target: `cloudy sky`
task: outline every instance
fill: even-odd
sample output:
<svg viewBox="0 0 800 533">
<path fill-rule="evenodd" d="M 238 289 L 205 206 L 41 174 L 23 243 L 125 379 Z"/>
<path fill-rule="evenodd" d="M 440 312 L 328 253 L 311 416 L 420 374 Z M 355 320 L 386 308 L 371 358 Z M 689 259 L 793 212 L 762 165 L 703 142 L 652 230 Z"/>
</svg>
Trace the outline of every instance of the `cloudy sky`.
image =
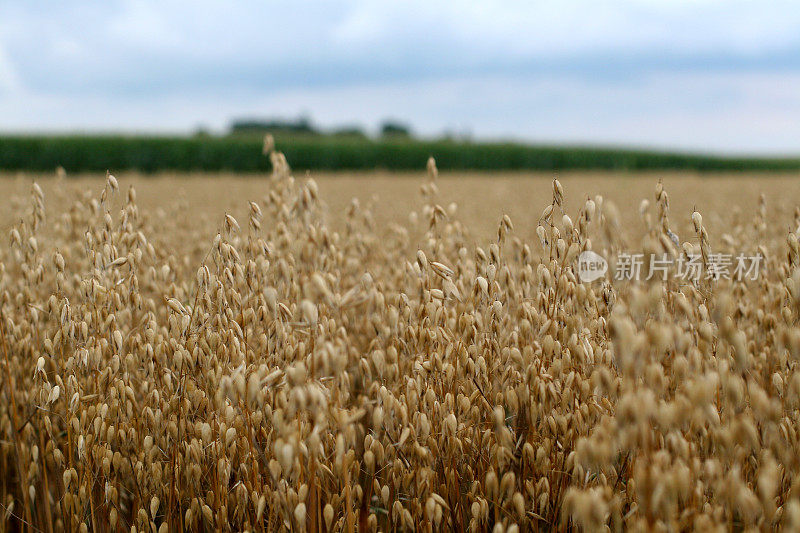
<svg viewBox="0 0 800 533">
<path fill-rule="evenodd" d="M 295 117 L 308 114 L 318 125 L 356 124 L 373 129 L 385 117 L 406 120 L 419 134 L 468 133 L 475 138 L 509 138 L 533 141 L 631 145 L 731 152 L 800 153 L 800 1 L 681 0 L 492 0 L 477 2 L 465 0 L 335 0 L 324 2 L 125 0 L 74 2 L 38 0 L 0 0 L 0 132 L 60 131 L 189 132 L 200 126 L 222 132 L 233 117 Z"/>
</svg>

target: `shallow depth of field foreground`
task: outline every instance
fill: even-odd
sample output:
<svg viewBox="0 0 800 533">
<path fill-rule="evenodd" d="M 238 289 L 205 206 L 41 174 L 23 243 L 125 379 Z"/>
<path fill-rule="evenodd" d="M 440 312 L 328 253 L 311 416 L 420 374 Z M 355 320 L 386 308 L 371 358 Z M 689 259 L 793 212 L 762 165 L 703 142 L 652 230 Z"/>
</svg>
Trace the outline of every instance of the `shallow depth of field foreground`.
<svg viewBox="0 0 800 533">
<path fill-rule="evenodd" d="M 403 186 L 421 189 L 411 210 L 388 218 L 385 212 L 408 198 L 373 208 L 364 200 L 334 213 L 324 193 L 337 187 L 292 174 L 281 155 L 273 152 L 274 175 L 251 179 L 261 192 L 250 199 L 219 187 L 219 201 L 237 205 L 229 214 L 206 210 L 165 191 L 145 209 L 123 177 L 70 184 L 69 179 L 31 186 L 4 205 L 10 240 L 0 247 L 0 519 L 1 531 L 364 531 L 685 530 L 800 529 L 800 274 L 798 198 L 773 185 L 759 202 L 758 179 L 742 180 L 740 208 L 698 197 L 643 176 L 614 184 L 636 207 L 602 198 L 603 190 L 575 190 L 554 180 L 539 196 L 507 194 L 504 200 L 525 217 L 475 214 L 475 206 L 492 199 L 474 195 L 464 211 L 439 189 L 433 161 L 426 176 Z M 756 279 L 700 279 L 602 280 L 584 284 L 577 278 L 576 257 L 588 248 L 611 260 L 620 253 L 665 253 L 673 259 L 697 253 L 706 268 L 716 253 L 757 255 L 765 258 Z M 646 181 L 647 201 L 629 196 Z M 669 193 L 684 208 L 670 210 Z"/>
</svg>

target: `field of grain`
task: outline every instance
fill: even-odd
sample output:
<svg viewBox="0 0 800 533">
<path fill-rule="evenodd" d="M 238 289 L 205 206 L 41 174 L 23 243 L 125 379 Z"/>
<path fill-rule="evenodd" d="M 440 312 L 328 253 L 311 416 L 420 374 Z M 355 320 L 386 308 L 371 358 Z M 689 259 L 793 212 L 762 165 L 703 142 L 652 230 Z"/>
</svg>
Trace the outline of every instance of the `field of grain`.
<svg viewBox="0 0 800 533">
<path fill-rule="evenodd" d="M 0 531 L 342 531 L 759 530 L 800 528 L 800 192 L 794 175 L 585 174 L 442 174 L 430 162 L 426 173 L 293 176 L 280 154 L 274 153 L 272 175 L 43 176 L 7 175 L 0 179 L 0 225 L 6 236 L 0 250 Z M 706 269 L 716 253 L 758 255 L 765 262 L 756 279 L 716 279 L 616 280 L 612 274 L 590 283 L 577 278 L 576 258 L 587 249 L 609 258 L 624 252 L 658 253 L 675 260 L 696 255 Z"/>
</svg>

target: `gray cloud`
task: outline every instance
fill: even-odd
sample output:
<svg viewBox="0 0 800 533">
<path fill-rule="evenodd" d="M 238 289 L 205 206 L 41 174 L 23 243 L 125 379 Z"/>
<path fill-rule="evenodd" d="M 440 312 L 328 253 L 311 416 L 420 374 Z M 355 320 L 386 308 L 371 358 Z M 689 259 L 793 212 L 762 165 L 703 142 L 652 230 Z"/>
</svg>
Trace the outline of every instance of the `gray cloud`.
<svg viewBox="0 0 800 533">
<path fill-rule="evenodd" d="M 423 132 L 434 133 L 446 127 L 471 130 L 478 136 L 512 136 L 532 139 L 646 144 L 717 149 L 791 151 L 800 149 L 795 123 L 799 122 L 800 10 L 786 0 L 767 3 L 733 0 L 671 0 L 530 2 L 518 0 L 434 2 L 390 2 L 358 0 L 281 2 L 246 0 L 240 2 L 112 0 L 101 3 L 66 3 L 47 1 L 0 3 L 0 128 L 6 130 L 54 129 L 181 130 L 203 123 L 221 129 L 231 116 L 309 113 L 324 124 L 342 121 L 373 124 L 385 115 L 406 118 Z"/>
</svg>

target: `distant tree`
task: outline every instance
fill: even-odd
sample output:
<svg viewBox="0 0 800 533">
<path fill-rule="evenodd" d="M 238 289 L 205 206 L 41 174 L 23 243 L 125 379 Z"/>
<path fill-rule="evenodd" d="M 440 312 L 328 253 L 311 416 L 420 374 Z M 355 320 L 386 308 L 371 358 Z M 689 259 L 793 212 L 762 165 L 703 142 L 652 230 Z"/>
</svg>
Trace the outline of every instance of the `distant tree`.
<svg viewBox="0 0 800 533">
<path fill-rule="evenodd" d="M 381 136 L 386 137 L 411 137 L 411 130 L 407 125 L 393 120 L 387 120 L 382 123 L 380 131 L 381 131 Z"/>
<path fill-rule="evenodd" d="M 294 127 L 297 133 L 315 134 L 319 133 L 312 124 L 311 119 L 307 116 L 303 116 L 294 122 Z"/>
<path fill-rule="evenodd" d="M 193 134 L 194 137 L 202 138 L 206 138 L 211 136 L 211 133 L 209 129 L 205 126 L 201 125 L 196 128 Z"/>
<path fill-rule="evenodd" d="M 233 121 L 231 125 L 231 134 L 255 134 L 262 135 L 266 133 L 279 134 L 287 134 L 316 135 L 320 133 L 313 125 L 311 121 L 308 117 L 301 117 L 296 120 L 268 119 L 269 120 L 246 119 L 241 119 Z"/>
<path fill-rule="evenodd" d="M 344 126 L 333 129 L 330 134 L 333 136 L 342 137 L 366 138 L 366 134 L 362 128 L 358 126 Z"/>
</svg>

